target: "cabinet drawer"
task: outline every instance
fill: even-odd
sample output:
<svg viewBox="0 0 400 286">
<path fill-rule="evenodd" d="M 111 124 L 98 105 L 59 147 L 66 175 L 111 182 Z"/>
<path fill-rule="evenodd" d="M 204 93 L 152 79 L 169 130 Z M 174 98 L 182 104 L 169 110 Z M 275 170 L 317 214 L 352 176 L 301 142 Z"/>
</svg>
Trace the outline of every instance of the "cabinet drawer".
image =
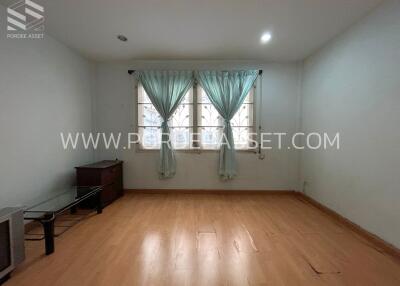
<svg viewBox="0 0 400 286">
<path fill-rule="evenodd" d="M 117 178 L 118 176 L 118 171 L 117 167 L 112 167 L 114 168 L 111 168 L 103 170 L 101 177 L 102 186 L 103 185 L 113 184 Z"/>
<path fill-rule="evenodd" d="M 78 185 L 87 186 L 97 186 L 102 185 L 103 189 L 101 197 L 101 201 L 104 206 L 108 205 L 119 197 L 123 195 L 123 168 L 122 161 L 112 160 L 105 160 L 99 162 L 78 167 L 76 167 L 77 173 L 77 181 Z M 88 207 L 95 207 L 95 200 L 92 202 L 87 204 Z"/>
</svg>

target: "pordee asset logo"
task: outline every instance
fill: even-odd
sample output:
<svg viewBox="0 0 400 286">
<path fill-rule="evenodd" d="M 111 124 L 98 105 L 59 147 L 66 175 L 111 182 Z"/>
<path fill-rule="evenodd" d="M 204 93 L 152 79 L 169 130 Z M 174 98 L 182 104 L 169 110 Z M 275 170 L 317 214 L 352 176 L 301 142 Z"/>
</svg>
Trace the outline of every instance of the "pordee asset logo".
<svg viewBox="0 0 400 286">
<path fill-rule="evenodd" d="M 44 7 L 30 0 L 24 0 L 13 4 L 7 8 L 7 38 L 18 39 L 42 39 L 44 36 Z"/>
</svg>

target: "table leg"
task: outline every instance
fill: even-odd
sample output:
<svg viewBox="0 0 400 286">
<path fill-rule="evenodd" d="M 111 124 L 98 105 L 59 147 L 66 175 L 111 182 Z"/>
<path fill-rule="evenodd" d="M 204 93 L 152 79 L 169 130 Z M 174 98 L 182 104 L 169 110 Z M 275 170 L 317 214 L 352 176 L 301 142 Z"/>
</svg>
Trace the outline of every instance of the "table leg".
<svg viewBox="0 0 400 286">
<path fill-rule="evenodd" d="M 101 193 L 103 191 L 99 190 L 101 191 L 97 192 L 96 197 L 96 206 L 97 214 L 101 214 L 102 212 L 102 210 L 103 206 L 102 208 Z"/>
<path fill-rule="evenodd" d="M 45 220 L 41 221 L 42 224 L 44 229 L 45 241 L 45 251 L 46 255 L 52 254 L 54 251 L 54 216 L 51 217 Z"/>
</svg>

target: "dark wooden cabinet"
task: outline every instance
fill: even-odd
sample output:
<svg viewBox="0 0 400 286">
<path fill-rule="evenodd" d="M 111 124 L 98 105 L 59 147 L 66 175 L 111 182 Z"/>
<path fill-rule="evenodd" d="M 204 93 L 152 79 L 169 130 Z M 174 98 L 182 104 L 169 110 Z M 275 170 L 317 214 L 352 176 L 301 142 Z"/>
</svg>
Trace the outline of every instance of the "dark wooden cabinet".
<svg viewBox="0 0 400 286">
<path fill-rule="evenodd" d="M 77 183 L 78 186 L 93 186 L 102 185 L 103 189 L 101 199 L 103 207 L 109 204 L 115 200 L 123 195 L 123 162 L 118 160 L 106 160 L 83 166 L 76 167 Z"/>
</svg>

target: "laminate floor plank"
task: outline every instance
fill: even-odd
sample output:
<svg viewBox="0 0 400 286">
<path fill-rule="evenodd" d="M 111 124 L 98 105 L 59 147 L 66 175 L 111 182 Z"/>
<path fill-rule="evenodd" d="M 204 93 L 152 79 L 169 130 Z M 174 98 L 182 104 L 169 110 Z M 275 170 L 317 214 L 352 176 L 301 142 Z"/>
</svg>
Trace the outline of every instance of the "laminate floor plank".
<svg viewBox="0 0 400 286">
<path fill-rule="evenodd" d="M 49 256 L 45 256 L 43 242 L 26 241 L 27 260 L 19 266 L 5 286 L 54 286 L 84 286 L 137 285 L 206 286 L 219 285 L 242 286 L 268 285 L 275 286 L 338 286 L 400 285 L 400 262 L 386 254 L 373 244 L 333 218 L 295 195 L 259 194 L 186 194 L 182 193 L 150 194 L 128 193 L 105 209 L 101 215 L 90 214 L 56 239 L 56 252 Z M 75 221 L 74 216 L 66 215 L 62 223 Z"/>
</svg>

